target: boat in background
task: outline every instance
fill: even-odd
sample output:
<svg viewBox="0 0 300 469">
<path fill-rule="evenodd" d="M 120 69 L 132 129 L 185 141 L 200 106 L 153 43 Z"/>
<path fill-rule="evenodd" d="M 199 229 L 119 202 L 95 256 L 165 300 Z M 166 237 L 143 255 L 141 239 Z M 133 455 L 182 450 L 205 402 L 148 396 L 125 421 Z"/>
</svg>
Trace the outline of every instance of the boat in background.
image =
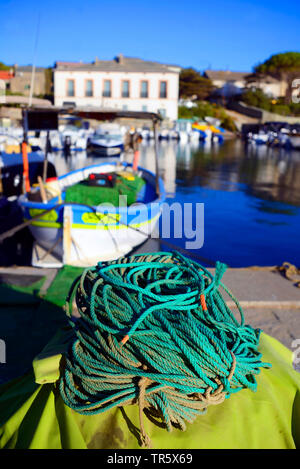
<svg viewBox="0 0 300 469">
<path fill-rule="evenodd" d="M 60 135 L 62 148 L 65 148 L 66 144 L 70 145 L 70 149 L 75 151 L 86 150 L 88 137 L 86 129 L 80 129 L 75 126 L 69 125 L 64 127 L 65 128 L 60 131 Z"/>
<path fill-rule="evenodd" d="M 194 122 L 192 126 L 192 129 L 194 133 L 198 133 L 198 139 L 203 142 L 217 142 L 222 143 L 223 141 L 223 136 L 224 130 L 222 127 L 218 126 L 217 125 L 210 122 Z"/>
<path fill-rule="evenodd" d="M 117 124 L 112 123 L 108 124 L 103 124 L 98 127 L 93 135 L 90 136 L 87 140 L 87 152 L 92 153 L 98 154 L 102 156 L 119 156 L 124 149 L 124 138 L 120 126 Z"/>
<path fill-rule="evenodd" d="M 144 126 L 140 129 L 138 129 L 138 130 L 141 135 L 143 139 L 143 140 L 148 141 L 154 138 L 154 134 L 153 130 L 149 127 L 148 126 Z"/>
<path fill-rule="evenodd" d="M 291 148 L 296 149 L 300 149 L 300 126 L 299 124 L 297 125 L 291 125 L 290 128 L 288 135 L 288 140 L 291 147 Z"/>
</svg>

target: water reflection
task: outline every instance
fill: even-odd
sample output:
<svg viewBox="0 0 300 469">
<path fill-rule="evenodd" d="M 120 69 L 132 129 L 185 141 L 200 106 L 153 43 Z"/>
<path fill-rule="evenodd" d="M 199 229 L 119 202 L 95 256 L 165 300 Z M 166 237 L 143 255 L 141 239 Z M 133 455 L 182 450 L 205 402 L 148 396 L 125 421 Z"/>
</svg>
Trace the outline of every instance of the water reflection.
<svg viewBox="0 0 300 469">
<path fill-rule="evenodd" d="M 258 197 L 300 205 L 300 152 L 268 147 L 263 145 L 245 145 L 239 140 L 226 142 L 221 146 L 214 144 L 210 146 L 206 144 L 195 149 L 187 147 L 182 149 L 178 146 L 177 151 L 177 178 L 184 185 L 192 186 L 198 184 L 218 190 L 232 191 L 243 190 Z"/>
<path fill-rule="evenodd" d="M 300 264 L 299 236 L 300 220 L 300 151 L 290 151 L 279 148 L 272 148 L 262 145 L 246 145 L 239 140 L 232 140 L 220 145 L 215 143 L 181 145 L 176 142 L 159 142 L 159 171 L 165 185 L 169 203 L 175 202 L 205 202 L 205 243 L 198 253 L 210 259 L 223 261 L 232 266 L 259 265 L 272 265 L 287 261 Z M 48 157 L 55 165 L 59 175 L 91 164 L 118 160 L 114 158 L 104 158 L 87 156 L 85 152 L 77 152 L 66 158 L 59 154 L 53 154 Z M 152 141 L 141 144 L 139 165 L 155 173 L 154 145 Z M 185 240 L 171 239 L 174 244 L 184 247 Z M 134 155 L 126 155 L 126 161 L 131 162 Z"/>
<path fill-rule="evenodd" d="M 223 145 L 207 143 L 198 145 L 194 143 L 182 145 L 176 142 L 160 142 L 159 149 L 159 163 L 160 175 L 163 179 L 167 193 L 174 196 L 176 192 L 176 185 L 188 187 L 199 185 L 209 187 L 216 190 L 235 191 L 243 190 L 259 198 L 287 203 L 300 206 L 300 151 L 290 151 L 280 148 L 271 148 L 264 145 L 245 145 L 239 140 L 225 142 Z M 49 160 L 54 163 L 59 175 L 89 165 L 102 162 L 116 161 L 116 158 L 107 158 L 88 155 L 83 151 L 77 151 L 66 157 L 60 153 L 49 154 Z M 139 164 L 151 171 L 155 172 L 154 142 L 144 142 L 141 147 L 141 152 Z M 133 156 L 129 154 L 124 158 L 131 163 Z"/>
</svg>

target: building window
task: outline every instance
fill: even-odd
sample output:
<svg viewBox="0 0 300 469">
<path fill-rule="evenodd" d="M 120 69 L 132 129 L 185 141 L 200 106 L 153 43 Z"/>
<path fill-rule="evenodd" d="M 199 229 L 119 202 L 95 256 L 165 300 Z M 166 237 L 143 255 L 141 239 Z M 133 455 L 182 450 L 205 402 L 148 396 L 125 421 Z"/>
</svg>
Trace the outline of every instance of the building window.
<svg viewBox="0 0 300 469">
<path fill-rule="evenodd" d="M 103 89 L 103 97 L 111 97 L 111 80 L 104 80 Z"/>
<path fill-rule="evenodd" d="M 85 83 L 85 96 L 88 97 L 92 97 L 93 95 L 93 80 L 86 80 Z"/>
<path fill-rule="evenodd" d="M 75 102 L 65 101 L 63 103 L 63 107 L 75 107 L 76 105 L 76 103 Z"/>
<path fill-rule="evenodd" d="M 162 118 L 166 118 L 166 110 L 164 109 L 158 109 L 158 113 L 160 114 Z"/>
<path fill-rule="evenodd" d="M 159 97 L 162 98 L 167 98 L 167 82 L 165 81 L 161 81 L 160 84 L 160 88 Z"/>
<path fill-rule="evenodd" d="M 122 108 L 122 110 L 126 111 L 127 109 L 128 111 L 128 106 L 127 105 L 123 105 Z"/>
<path fill-rule="evenodd" d="M 73 79 L 71 80 L 67 80 L 67 96 L 71 97 L 75 96 L 75 84 Z"/>
<path fill-rule="evenodd" d="M 142 81 L 141 84 L 140 97 L 143 98 L 148 98 L 148 81 Z"/>
<path fill-rule="evenodd" d="M 122 82 L 122 97 L 125 98 L 129 98 L 129 81 L 125 80 L 123 81 Z"/>
<path fill-rule="evenodd" d="M 148 108 L 147 110 L 147 105 L 143 105 L 142 108 L 142 112 L 147 112 Z"/>
</svg>

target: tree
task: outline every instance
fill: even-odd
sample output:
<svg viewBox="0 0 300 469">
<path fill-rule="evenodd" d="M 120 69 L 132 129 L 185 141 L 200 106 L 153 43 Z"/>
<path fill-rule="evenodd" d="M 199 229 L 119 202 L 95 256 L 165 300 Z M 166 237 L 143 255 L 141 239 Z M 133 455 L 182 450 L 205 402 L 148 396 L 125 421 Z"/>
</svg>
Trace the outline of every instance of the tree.
<svg viewBox="0 0 300 469">
<path fill-rule="evenodd" d="M 11 67 L 7 65 L 2 62 L 0 62 L 0 70 L 4 71 L 8 70 L 6 71 L 10 70 Z"/>
<path fill-rule="evenodd" d="M 285 103 L 288 104 L 291 102 L 291 99 L 293 88 L 292 86 L 293 80 L 300 77 L 300 52 L 287 52 L 273 55 L 263 63 L 258 65 L 254 69 L 256 74 L 267 75 L 273 76 L 275 78 L 287 82 L 287 86 L 285 98 Z"/>
<path fill-rule="evenodd" d="M 199 72 L 192 68 L 186 68 L 181 71 L 179 79 L 179 94 L 180 98 L 195 98 L 195 100 L 202 100 L 207 98 L 211 93 L 214 88 L 212 82 L 208 79 L 202 76 Z"/>
</svg>

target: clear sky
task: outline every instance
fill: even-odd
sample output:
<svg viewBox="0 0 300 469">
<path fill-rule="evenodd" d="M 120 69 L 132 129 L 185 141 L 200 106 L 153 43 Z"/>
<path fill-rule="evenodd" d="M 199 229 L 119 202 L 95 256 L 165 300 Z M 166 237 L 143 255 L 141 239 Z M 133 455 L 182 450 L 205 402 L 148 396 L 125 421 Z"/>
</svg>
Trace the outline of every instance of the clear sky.
<svg viewBox="0 0 300 469">
<path fill-rule="evenodd" d="M 206 68 L 219 69 L 229 69 L 239 71 L 251 71 L 253 66 L 266 59 L 274 53 L 289 51 L 300 51 L 300 2 L 293 0 L 229 0 L 225 1 L 215 0 L 200 1 L 174 0 L 69 0 L 0 0 L 0 61 L 10 64 L 28 65 L 34 61 L 36 37 L 38 37 L 36 52 L 36 65 L 51 66 L 56 60 L 83 61 L 93 61 L 96 56 L 100 59 L 111 59 L 118 54 L 180 65 L 184 67 L 192 66 L 200 71 Z"/>
</svg>

